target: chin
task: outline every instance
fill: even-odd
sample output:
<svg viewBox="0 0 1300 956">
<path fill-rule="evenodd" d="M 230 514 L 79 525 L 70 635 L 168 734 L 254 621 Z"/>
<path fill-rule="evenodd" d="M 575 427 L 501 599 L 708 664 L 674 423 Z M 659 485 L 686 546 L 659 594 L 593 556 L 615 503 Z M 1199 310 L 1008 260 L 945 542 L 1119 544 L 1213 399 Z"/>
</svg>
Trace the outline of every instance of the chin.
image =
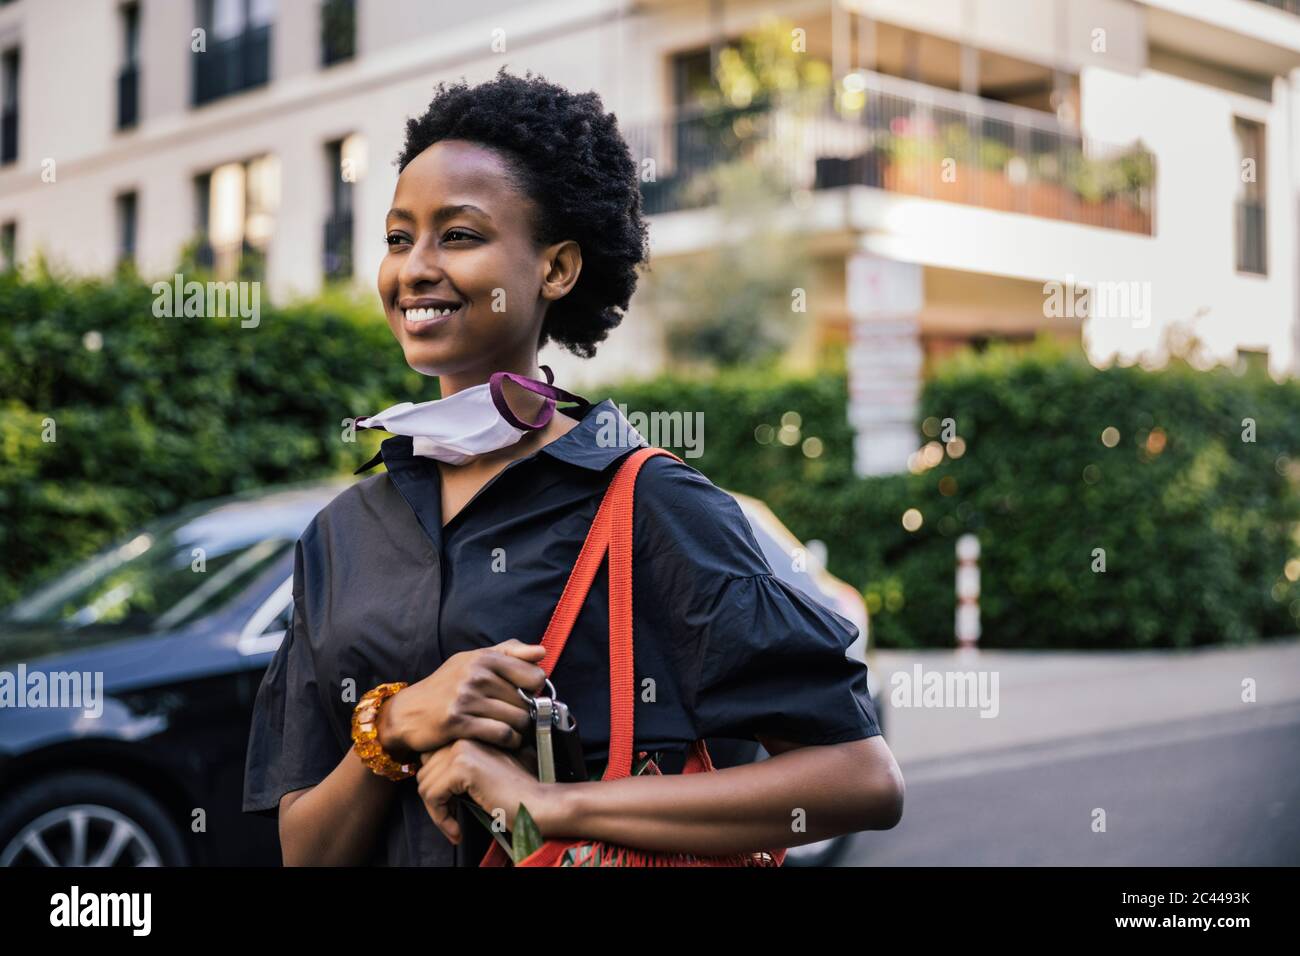
<svg viewBox="0 0 1300 956">
<path fill-rule="evenodd" d="M 423 375 L 434 377 L 444 374 L 447 362 L 439 357 L 429 355 L 426 350 L 410 350 L 405 353 L 406 362 L 411 369 Z"/>
</svg>

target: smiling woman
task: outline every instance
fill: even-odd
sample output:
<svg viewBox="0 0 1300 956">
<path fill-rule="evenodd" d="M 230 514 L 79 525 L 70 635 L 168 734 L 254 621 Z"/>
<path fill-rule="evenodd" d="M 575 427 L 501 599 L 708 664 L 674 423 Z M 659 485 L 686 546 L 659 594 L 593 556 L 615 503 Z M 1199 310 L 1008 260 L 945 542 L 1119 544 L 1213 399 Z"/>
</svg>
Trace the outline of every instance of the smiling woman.
<svg viewBox="0 0 1300 956">
<path fill-rule="evenodd" d="M 442 84 L 426 113 L 408 123 L 377 285 L 391 330 L 412 370 L 439 378 L 442 399 L 365 416 L 396 432 L 361 471 L 382 460 L 387 470 L 354 484 L 319 513 L 297 543 L 290 625 L 258 692 L 248 751 L 244 810 L 278 815 L 284 861 L 291 864 L 479 865 L 492 839 L 468 811 L 468 801 L 512 827 L 525 805 L 543 837 L 590 838 L 641 850 L 723 856 L 810 843 L 855 830 L 892 827 L 901 816 L 902 778 L 880 732 L 862 664 L 846 656 L 857 627 L 775 576 L 736 501 L 675 455 L 652 456 L 635 479 L 631 561 L 634 698 L 611 717 L 611 674 L 627 657 L 610 659 L 611 596 L 602 560 L 558 661 L 540 643 L 612 480 L 643 441 L 610 399 L 595 404 L 552 385 L 537 351 L 550 341 L 586 359 L 622 320 L 648 249 L 637 179 L 627 145 L 598 97 L 503 72 L 480 86 Z M 588 782 L 540 783 L 525 735 L 533 723 L 519 693 L 539 694 L 549 677 L 577 720 Z M 697 742 L 707 737 L 760 740 L 772 758 L 708 773 L 680 773 Z M 630 723 L 635 752 L 652 755 L 665 774 L 598 780 Z"/>
</svg>

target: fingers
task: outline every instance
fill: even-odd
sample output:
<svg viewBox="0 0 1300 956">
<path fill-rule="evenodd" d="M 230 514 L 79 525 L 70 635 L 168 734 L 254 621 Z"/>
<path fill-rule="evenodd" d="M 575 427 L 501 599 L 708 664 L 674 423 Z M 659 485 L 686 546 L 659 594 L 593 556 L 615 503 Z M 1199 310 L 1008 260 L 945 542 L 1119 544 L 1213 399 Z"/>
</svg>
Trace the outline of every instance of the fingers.
<svg viewBox="0 0 1300 956">
<path fill-rule="evenodd" d="M 500 662 L 507 661 L 526 667 L 532 666 L 520 661 L 500 655 L 492 655 L 483 659 L 483 667 L 473 684 L 474 697 L 481 701 L 492 700 L 519 710 L 526 713 L 527 705 L 518 693 L 520 685 L 500 671 L 505 666 Z M 470 707 L 469 712 L 478 713 L 480 708 Z"/>
<path fill-rule="evenodd" d="M 484 663 L 515 688 L 520 688 L 531 694 L 536 694 L 545 688 L 546 672 L 538 665 L 506 653 L 490 653 L 484 656 Z M 512 690 L 513 697 L 518 700 L 518 694 Z"/>
<path fill-rule="evenodd" d="M 516 698 L 508 703 L 494 698 L 484 699 L 474 709 L 471 715 L 506 725 L 522 735 L 530 728 L 531 719 L 527 710 L 516 694 Z"/>
<path fill-rule="evenodd" d="M 461 843 L 461 831 L 456 818 L 456 805 L 454 801 L 458 789 L 455 787 L 451 767 L 450 747 L 422 758 L 422 766 L 417 775 L 417 789 L 433 822 L 452 844 Z"/>
<path fill-rule="evenodd" d="M 473 739 L 502 748 L 514 750 L 522 746 L 524 739 L 521 732 L 511 725 L 500 720 L 476 716 L 469 716 L 464 719 L 463 729 L 459 731 L 459 739 Z M 525 727 L 528 719 L 525 713 Z"/>
<path fill-rule="evenodd" d="M 530 644 L 512 638 L 494 645 L 494 649 L 518 658 L 531 661 L 538 661 L 545 657 L 546 648 L 539 644 Z"/>
</svg>

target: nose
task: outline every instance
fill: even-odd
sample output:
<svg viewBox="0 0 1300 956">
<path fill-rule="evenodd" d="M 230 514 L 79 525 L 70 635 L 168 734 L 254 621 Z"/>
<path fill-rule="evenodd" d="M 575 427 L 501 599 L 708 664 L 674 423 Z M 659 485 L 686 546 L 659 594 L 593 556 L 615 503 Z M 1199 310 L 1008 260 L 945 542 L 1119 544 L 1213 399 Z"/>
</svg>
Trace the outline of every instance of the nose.
<svg viewBox="0 0 1300 956">
<path fill-rule="evenodd" d="M 431 242 L 427 234 L 415 242 L 409 252 L 404 258 L 398 274 L 399 292 L 406 290 L 414 291 L 425 283 L 436 284 L 445 277 L 440 261 L 440 254 L 437 250 L 436 243 Z"/>
</svg>

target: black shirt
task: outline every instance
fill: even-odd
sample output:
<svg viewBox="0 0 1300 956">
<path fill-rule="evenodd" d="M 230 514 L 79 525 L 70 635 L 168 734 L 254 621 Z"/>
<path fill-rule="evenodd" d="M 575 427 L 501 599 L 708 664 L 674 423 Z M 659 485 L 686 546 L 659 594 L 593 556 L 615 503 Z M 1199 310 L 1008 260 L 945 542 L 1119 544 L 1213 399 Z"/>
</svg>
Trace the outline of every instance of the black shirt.
<svg viewBox="0 0 1300 956">
<path fill-rule="evenodd" d="M 273 816 L 286 792 L 318 784 L 351 748 L 350 713 L 363 692 L 386 681 L 418 682 L 456 653 L 513 638 L 539 643 L 610 481 L 626 454 L 646 443 L 610 399 L 582 410 L 560 409 L 580 421 L 571 431 L 498 472 L 443 529 L 441 519 L 441 474 L 434 459 L 413 455 L 409 436 L 389 437 L 366 468 L 382 459 L 387 469 L 349 487 L 318 513 L 296 544 L 291 626 L 269 666 L 256 697 L 247 757 L 243 810 Z M 686 748 L 694 739 L 772 737 L 804 744 L 833 744 L 880 734 L 862 663 L 844 653 L 857 637 L 856 626 L 775 576 L 736 500 L 686 463 L 658 455 L 644 463 L 635 486 L 633 585 L 636 750 L 664 753 L 664 772 L 679 770 Z M 589 765 L 599 770 L 608 756 L 608 569 L 603 563 L 551 678 L 557 694 L 575 714 Z M 380 865 L 476 865 L 491 836 L 470 815 L 460 815 L 466 839 L 457 852 L 428 817 L 413 779 L 402 780 L 371 862 Z"/>
</svg>

